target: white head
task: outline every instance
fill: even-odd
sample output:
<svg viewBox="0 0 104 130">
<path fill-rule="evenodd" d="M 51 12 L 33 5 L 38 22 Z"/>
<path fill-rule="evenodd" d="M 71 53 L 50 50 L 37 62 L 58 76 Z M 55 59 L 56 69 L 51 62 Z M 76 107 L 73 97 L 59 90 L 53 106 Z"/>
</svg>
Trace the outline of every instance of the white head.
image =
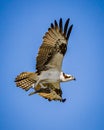
<svg viewBox="0 0 104 130">
<path fill-rule="evenodd" d="M 66 74 L 63 72 L 61 72 L 60 75 L 60 81 L 63 82 L 74 80 L 76 80 L 74 76 L 67 74 Z"/>
</svg>

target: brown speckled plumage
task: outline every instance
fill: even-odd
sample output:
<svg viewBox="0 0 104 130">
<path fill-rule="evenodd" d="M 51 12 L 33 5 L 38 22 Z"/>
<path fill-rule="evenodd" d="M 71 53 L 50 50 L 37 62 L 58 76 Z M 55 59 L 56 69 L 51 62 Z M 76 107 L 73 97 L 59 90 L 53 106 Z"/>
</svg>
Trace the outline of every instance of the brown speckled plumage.
<svg viewBox="0 0 104 130">
<path fill-rule="evenodd" d="M 64 26 L 63 27 L 63 22 L 61 17 L 58 24 L 56 20 L 55 20 L 53 24 L 52 22 L 50 28 L 48 28 L 48 30 L 45 34 L 43 38 L 43 41 L 41 46 L 40 46 L 38 54 L 36 60 L 36 72 L 23 72 L 15 78 L 15 80 L 17 87 L 19 87 L 27 91 L 31 88 L 33 87 L 33 86 L 37 81 L 42 71 L 47 71 L 45 70 L 52 68 L 50 67 L 56 68 L 60 73 L 61 71 L 61 70 L 63 58 L 67 50 L 67 45 L 70 34 L 72 30 L 73 25 L 72 25 L 68 27 L 70 19 L 67 19 Z M 60 80 L 59 82 L 49 83 L 43 83 L 44 88 L 43 89 L 39 83 L 34 89 L 35 91 L 30 93 L 30 95 L 37 93 L 41 96 L 49 100 L 49 101 L 54 100 L 58 100 L 62 102 L 63 102 L 67 99 L 62 99 L 62 91 L 60 87 Z"/>
</svg>

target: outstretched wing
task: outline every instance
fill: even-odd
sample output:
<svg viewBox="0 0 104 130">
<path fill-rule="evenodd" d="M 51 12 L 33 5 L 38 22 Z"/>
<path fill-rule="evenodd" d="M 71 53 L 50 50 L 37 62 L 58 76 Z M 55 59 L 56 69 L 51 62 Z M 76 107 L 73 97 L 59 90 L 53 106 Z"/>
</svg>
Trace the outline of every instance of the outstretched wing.
<svg viewBox="0 0 104 130">
<path fill-rule="evenodd" d="M 41 96 L 49 100 L 49 101 L 54 100 L 58 100 L 63 102 L 65 100 L 63 99 L 62 98 L 62 91 L 60 87 L 60 83 L 58 82 L 54 83 L 46 83 L 42 84 L 46 87 L 45 88 L 41 88 L 41 87 L 38 83 L 38 85 L 35 89 L 36 93 L 37 93 Z"/>
<path fill-rule="evenodd" d="M 42 72 L 41 71 L 51 67 L 51 68 L 54 67 L 60 71 L 61 71 L 61 69 L 63 57 L 65 55 L 67 48 L 67 43 L 73 26 L 72 24 L 69 28 L 68 26 L 69 22 L 70 19 L 67 19 L 63 29 L 63 25 L 62 18 L 60 18 L 59 23 L 59 25 L 55 19 L 54 24 L 51 23 L 51 27 L 48 30 L 48 32 L 46 32 L 44 37 L 43 38 L 43 42 L 39 49 L 38 55 L 36 61 L 37 59 L 36 68 L 38 73 Z"/>
</svg>

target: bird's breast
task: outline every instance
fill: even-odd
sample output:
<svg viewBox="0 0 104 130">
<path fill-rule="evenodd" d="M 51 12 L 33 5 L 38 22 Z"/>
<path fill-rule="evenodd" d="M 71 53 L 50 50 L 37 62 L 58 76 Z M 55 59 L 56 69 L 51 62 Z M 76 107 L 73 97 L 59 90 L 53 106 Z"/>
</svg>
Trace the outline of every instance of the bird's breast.
<svg viewBox="0 0 104 130">
<path fill-rule="evenodd" d="M 60 77 L 60 72 L 59 72 L 55 70 L 46 70 L 48 71 L 43 71 L 40 76 L 39 75 L 40 80 L 51 82 L 54 82 L 59 81 Z"/>
</svg>

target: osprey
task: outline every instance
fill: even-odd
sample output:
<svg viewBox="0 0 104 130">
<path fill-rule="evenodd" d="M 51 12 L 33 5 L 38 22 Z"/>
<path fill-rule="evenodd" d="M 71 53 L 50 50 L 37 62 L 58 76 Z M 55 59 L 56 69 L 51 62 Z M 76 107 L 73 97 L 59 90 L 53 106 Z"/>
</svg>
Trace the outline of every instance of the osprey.
<svg viewBox="0 0 104 130">
<path fill-rule="evenodd" d="M 70 20 L 69 17 L 66 21 L 64 27 L 63 24 L 62 19 L 61 17 L 58 24 L 56 20 L 55 19 L 54 23 L 51 23 L 51 25 L 47 32 L 45 34 L 43 38 L 43 42 L 39 49 L 38 54 L 36 60 L 36 72 L 23 72 L 18 75 L 15 79 L 16 85 L 21 88 L 27 91 L 31 88 L 35 89 L 34 90 L 34 92 L 32 92 L 28 95 L 32 95 L 36 93 L 37 93 L 41 96 L 49 100 L 49 101 L 54 100 L 58 100 L 62 102 L 63 102 L 67 99 L 63 99 L 62 96 L 62 91 L 60 86 L 60 82 L 64 82 L 68 81 L 75 80 L 75 77 L 71 75 L 67 74 L 65 74 L 62 70 L 62 64 L 63 58 L 66 52 L 67 48 L 68 41 L 70 34 L 72 30 L 73 25 L 68 26 Z"/>
</svg>

